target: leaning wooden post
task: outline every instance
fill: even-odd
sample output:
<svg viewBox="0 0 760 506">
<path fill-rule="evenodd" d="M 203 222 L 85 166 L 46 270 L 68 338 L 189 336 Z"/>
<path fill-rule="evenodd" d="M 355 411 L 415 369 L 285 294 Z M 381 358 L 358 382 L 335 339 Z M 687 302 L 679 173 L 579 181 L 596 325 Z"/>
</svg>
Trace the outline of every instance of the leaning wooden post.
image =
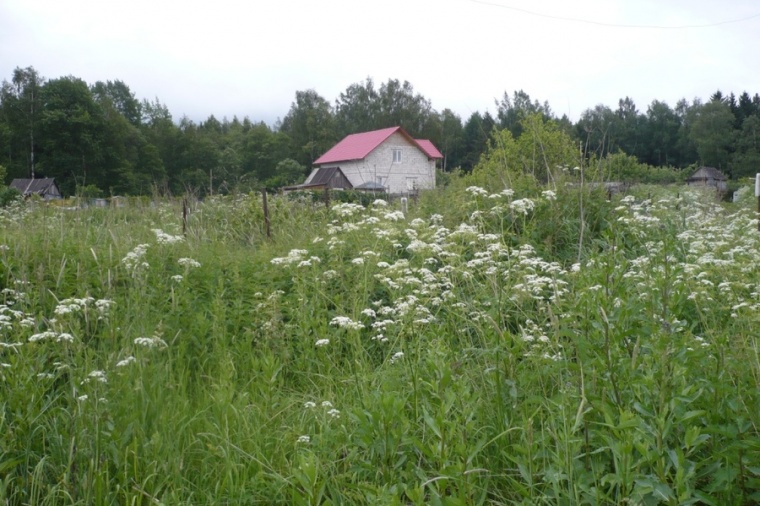
<svg viewBox="0 0 760 506">
<path fill-rule="evenodd" d="M 182 216 L 183 236 L 187 236 L 187 228 L 188 212 L 188 208 L 187 197 L 184 197 L 183 200 Z"/>
<path fill-rule="evenodd" d="M 760 174 L 755 174 L 755 197 L 757 197 L 757 229 L 760 233 Z"/>
<path fill-rule="evenodd" d="M 325 187 L 324 189 L 323 198 L 326 208 L 328 208 L 329 210 L 330 204 L 330 192 L 329 187 Z"/>
<path fill-rule="evenodd" d="M 271 239 L 270 221 L 268 209 L 268 205 L 266 187 L 262 191 L 262 198 L 264 218 L 265 230 L 267 239 Z"/>
</svg>

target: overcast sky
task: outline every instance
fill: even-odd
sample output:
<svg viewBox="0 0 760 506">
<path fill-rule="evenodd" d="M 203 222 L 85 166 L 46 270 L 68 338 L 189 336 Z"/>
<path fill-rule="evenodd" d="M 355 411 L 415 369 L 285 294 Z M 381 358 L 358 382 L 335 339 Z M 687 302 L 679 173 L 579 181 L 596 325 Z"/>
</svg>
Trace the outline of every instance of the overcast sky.
<svg viewBox="0 0 760 506">
<path fill-rule="evenodd" d="M 449 107 L 465 120 L 475 111 L 495 113 L 494 99 L 521 89 L 540 102 L 548 101 L 556 115 L 566 114 L 575 122 L 584 110 L 601 103 L 616 109 L 618 100 L 629 95 L 642 113 L 655 98 L 674 106 L 679 99 L 707 98 L 718 89 L 726 93 L 760 93 L 760 2 L 754 0 L 347 0 L 36 0 L 0 0 L 0 79 L 11 80 L 13 68 L 32 66 L 46 79 L 72 75 L 92 84 L 99 80 L 123 80 L 139 99 L 160 99 L 178 121 L 184 114 L 197 123 L 212 114 L 219 119 L 237 117 L 270 123 L 286 115 L 297 90 L 314 89 L 331 103 L 350 85 L 372 76 L 377 86 L 391 78 L 408 81 L 440 111 Z"/>
</svg>

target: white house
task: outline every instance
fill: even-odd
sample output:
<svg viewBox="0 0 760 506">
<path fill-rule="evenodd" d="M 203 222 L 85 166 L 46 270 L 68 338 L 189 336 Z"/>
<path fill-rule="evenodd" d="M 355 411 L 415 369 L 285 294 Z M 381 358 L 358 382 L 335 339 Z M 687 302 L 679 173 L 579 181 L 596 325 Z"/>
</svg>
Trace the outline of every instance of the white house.
<svg viewBox="0 0 760 506">
<path fill-rule="evenodd" d="M 312 181 L 323 179 L 321 172 L 338 168 L 354 189 L 367 189 L 384 190 L 391 194 L 406 194 L 422 189 L 434 188 L 436 180 L 436 161 L 444 157 L 430 140 L 415 139 L 400 127 L 392 127 L 379 130 L 348 135 L 314 162 L 314 169 L 301 187 L 311 186 Z"/>
</svg>

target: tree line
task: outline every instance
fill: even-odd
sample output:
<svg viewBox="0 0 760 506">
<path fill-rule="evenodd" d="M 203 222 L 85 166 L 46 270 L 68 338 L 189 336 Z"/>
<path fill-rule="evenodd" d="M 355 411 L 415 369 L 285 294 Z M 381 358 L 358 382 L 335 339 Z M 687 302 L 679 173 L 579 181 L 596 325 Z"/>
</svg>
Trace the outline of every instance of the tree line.
<svg viewBox="0 0 760 506">
<path fill-rule="evenodd" d="M 760 96 L 742 92 L 738 97 L 717 92 L 706 101 L 681 99 L 674 107 L 656 99 L 642 113 L 630 97 L 620 99 L 616 110 L 601 104 L 584 111 L 577 123 L 554 114 L 548 102 L 538 102 L 521 90 L 495 101 L 496 114 L 473 112 L 465 121 L 449 108 L 439 111 L 407 81 L 392 79 L 378 85 L 370 78 L 350 85 L 332 103 L 314 90 L 297 91 L 289 111 L 272 126 L 246 118 L 218 119 L 212 115 L 198 124 L 185 117 L 175 120 L 161 100 L 137 99 L 127 84 L 119 80 L 89 84 L 73 75 L 47 80 L 32 67 L 15 69 L 10 80 L 4 80 L 0 92 L 0 166 L 6 167 L 6 178 L 55 177 L 64 193 L 137 195 L 154 193 L 179 194 L 191 191 L 201 194 L 274 188 L 302 181 L 314 160 L 347 134 L 400 125 L 416 138 L 430 139 L 444 155 L 442 170 L 470 172 L 484 157 L 490 142 L 497 142 L 507 130 L 515 139 L 521 136 L 528 117 L 536 117 L 572 138 L 580 155 L 589 160 L 624 154 L 650 166 L 683 169 L 697 164 L 713 166 L 736 178 L 754 174 L 760 167 Z"/>
</svg>

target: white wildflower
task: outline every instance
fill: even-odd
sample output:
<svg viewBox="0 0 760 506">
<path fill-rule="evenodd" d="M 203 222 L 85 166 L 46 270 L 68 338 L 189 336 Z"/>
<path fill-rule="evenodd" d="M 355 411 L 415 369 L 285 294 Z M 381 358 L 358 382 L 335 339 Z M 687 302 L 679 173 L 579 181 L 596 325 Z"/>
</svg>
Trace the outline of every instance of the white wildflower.
<svg viewBox="0 0 760 506">
<path fill-rule="evenodd" d="M 156 236 L 157 242 L 160 244 L 174 244 L 183 241 L 185 237 L 171 235 L 159 229 L 153 229 L 153 231 Z"/>
<path fill-rule="evenodd" d="M 275 265 L 287 265 L 300 263 L 301 261 L 305 260 L 305 257 L 309 254 L 307 250 L 298 249 L 294 249 L 289 252 L 287 257 L 274 258 L 269 262 Z"/>
<path fill-rule="evenodd" d="M 124 359 L 116 363 L 116 367 L 123 367 L 128 365 L 133 362 L 137 361 L 136 360 L 134 356 L 129 356 Z"/>
<path fill-rule="evenodd" d="M 526 215 L 535 208 L 535 203 L 531 200 L 527 198 L 516 200 L 509 204 L 510 209 L 518 213 Z"/>
<path fill-rule="evenodd" d="M 88 378 L 84 380 L 88 383 L 90 379 L 92 379 L 102 383 L 107 383 L 107 379 L 104 371 L 100 370 L 93 370 L 88 374 Z"/>
<path fill-rule="evenodd" d="M 178 264 L 184 267 L 189 268 L 197 268 L 201 267 L 201 264 L 197 261 L 191 258 L 181 258 L 178 260 Z"/>
<path fill-rule="evenodd" d="M 169 345 L 162 339 L 159 337 L 155 336 L 153 337 L 139 337 L 134 340 L 134 344 L 145 347 L 150 348 L 165 348 Z"/>
<path fill-rule="evenodd" d="M 364 328 L 364 325 L 349 318 L 344 316 L 336 316 L 331 320 L 330 325 L 353 330 L 359 330 Z"/>
<path fill-rule="evenodd" d="M 142 260 L 146 253 L 149 246 L 149 244 L 139 244 L 120 261 L 124 264 L 127 268 L 131 270 L 135 270 L 139 268 L 143 268 L 148 266 L 148 264 Z"/>
<path fill-rule="evenodd" d="M 323 347 L 329 344 L 331 340 L 327 339 L 320 339 L 315 342 L 315 346 L 318 347 Z"/>
<path fill-rule="evenodd" d="M 480 187 L 476 186 L 470 186 L 465 189 L 465 191 L 473 195 L 474 196 L 484 196 L 488 195 L 488 192 L 484 189 Z"/>
<path fill-rule="evenodd" d="M 95 305 L 97 309 L 101 314 L 106 315 L 113 306 L 114 306 L 115 302 L 111 300 L 107 299 L 100 299 L 95 301 Z"/>
</svg>

